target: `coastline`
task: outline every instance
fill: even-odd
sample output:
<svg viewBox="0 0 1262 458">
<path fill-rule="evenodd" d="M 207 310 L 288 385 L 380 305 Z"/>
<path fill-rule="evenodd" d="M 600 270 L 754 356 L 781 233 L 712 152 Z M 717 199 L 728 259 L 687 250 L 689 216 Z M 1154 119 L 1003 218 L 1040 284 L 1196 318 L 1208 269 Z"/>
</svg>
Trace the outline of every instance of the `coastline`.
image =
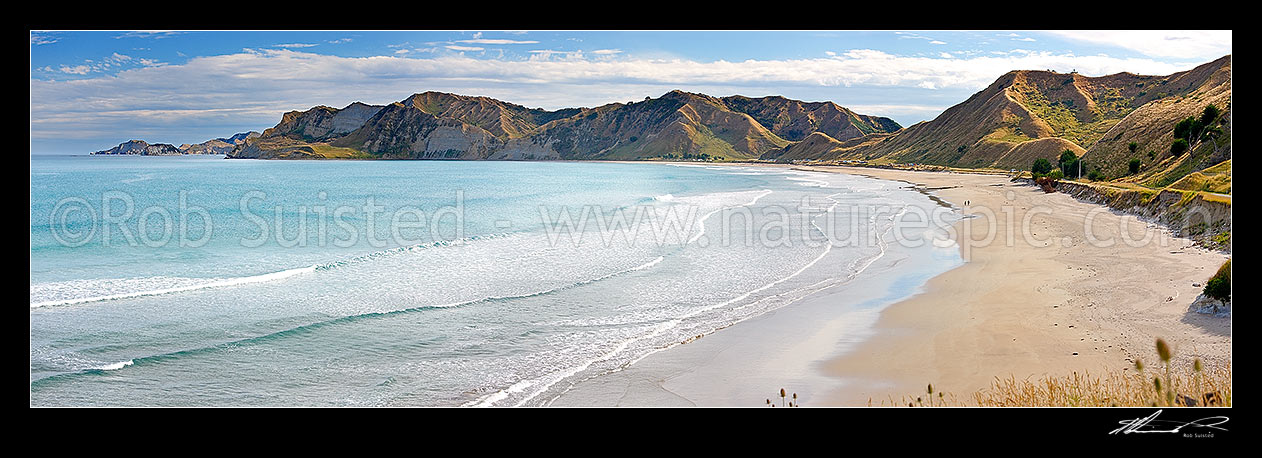
<svg viewBox="0 0 1262 458">
<path fill-rule="evenodd" d="M 1191 240 L 1176 238 L 1133 217 L 1059 193 L 1045 194 L 1033 187 L 1015 184 L 1000 175 L 905 171 L 888 169 L 741 164 L 847 174 L 912 183 L 969 214 L 983 214 L 989 209 L 997 216 L 966 219 L 956 223 L 958 245 L 966 263 L 935 276 L 892 286 L 903 291 L 900 298 L 880 304 L 882 294 L 839 286 L 690 342 L 655 353 L 622 371 L 581 381 L 550 404 L 564 406 L 603 405 L 757 406 L 786 387 L 806 406 L 901 405 L 900 398 L 924 392 L 928 384 L 963 401 L 998 378 L 1019 380 L 1126 369 L 1137 359 L 1154 363 L 1153 341 L 1161 337 L 1172 344 L 1178 361 L 1197 356 L 1211 365 L 1231 360 L 1230 320 L 1187 312 L 1200 286 L 1228 256 L 1193 246 Z M 1123 221 L 1134 239 L 1141 239 L 1145 232 L 1158 234 L 1150 244 L 1135 246 L 1120 242 Z M 1086 243 L 1084 221 L 1092 218 L 1092 236 L 1116 242 L 1106 247 Z M 1001 237 L 986 245 L 965 242 L 965 236 L 984 240 L 991 223 Z M 1031 241 L 1023 238 L 1021 223 L 1029 215 Z M 1007 231 L 1015 232 L 1015 241 L 1004 243 Z M 886 275 L 887 280 L 899 284 L 899 275 Z M 842 303 L 864 307 L 836 309 Z"/>
</svg>

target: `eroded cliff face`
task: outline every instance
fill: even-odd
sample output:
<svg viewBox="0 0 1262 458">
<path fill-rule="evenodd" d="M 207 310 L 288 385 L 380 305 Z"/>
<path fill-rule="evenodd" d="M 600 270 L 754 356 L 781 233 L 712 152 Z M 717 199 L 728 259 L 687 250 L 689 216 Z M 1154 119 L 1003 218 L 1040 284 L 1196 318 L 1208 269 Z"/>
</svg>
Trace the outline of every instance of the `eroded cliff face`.
<svg viewBox="0 0 1262 458">
<path fill-rule="evenodd" d="M 337 109 L 325 106 L 318 106 L 305 111 L 293 111 L 285 113 L 277 126 L 265 130 L 261 136 L 265 138 L 282 137 L 306 141 L 325 141 L 340 137 L 357 129 L 380 110 L 382 106 L 373 106 L 356 102 L 342 109 Z"/>
<path fill-rule="evenodd" d="M 439 117 L 429 113 L 412 103 L 395 103 L 385 107 L 354 131 L 329 143 L 333 146 L 353 149 L 386 159 L 485 159 L 504 142 L 485 129 L 456 119 Z"/>
</svg>

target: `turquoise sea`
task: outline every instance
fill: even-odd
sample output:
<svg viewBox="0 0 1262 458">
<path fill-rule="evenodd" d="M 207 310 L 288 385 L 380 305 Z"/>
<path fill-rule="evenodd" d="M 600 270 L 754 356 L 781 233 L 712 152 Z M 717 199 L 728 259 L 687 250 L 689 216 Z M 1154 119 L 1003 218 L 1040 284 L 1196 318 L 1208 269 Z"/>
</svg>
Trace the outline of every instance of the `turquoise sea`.
<svg viewBox="0 0 1262 458">
<path fill-rule="evenodd" d="M 649 354 L 784 306 L 810 293 L 851 281 L 872 263 L 897 257 L 915 278 L 925 278 L 960 264 L 958 253 L 920 213 L 953 223 L 960 216 L 900 182 L 778 168 L 696 164 L 563 162 L 378 161 L 264 161 L 198 157 L 32 156 L 30 162 L 30 401 L 37 406 L 375 406 L 544 405 L 575 382 L 627 367 Z"/>
</svg>

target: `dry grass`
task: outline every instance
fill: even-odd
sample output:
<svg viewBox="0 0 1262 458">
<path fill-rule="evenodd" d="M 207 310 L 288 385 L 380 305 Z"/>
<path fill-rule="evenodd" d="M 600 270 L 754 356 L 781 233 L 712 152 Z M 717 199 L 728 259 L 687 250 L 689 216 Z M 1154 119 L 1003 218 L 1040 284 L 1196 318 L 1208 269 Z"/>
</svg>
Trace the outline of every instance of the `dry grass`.
<svg viewBox="0 0 1262 458">
<path fill-rule="evenodd" d="M 974 393 L 963 399 L 952 394 L 934 393 L 931 384 L 925 394 L 904 396 L 899 400 L 891 399 L 881 402 L 880 406 L 926 406 L 1035 407 L 1078 407 L 1231 406 L 1231 381 L 1232 371 L 1230 361 L 1210 367 L 1197 359 L 1177 361 L 1172 358 L 1167 347 L 1160 352 L 1164 342 L 1158 340 L 1160 368 L 1148 368 L 1138 361 L 1134 367 L 1121 371 L 1109 371 L 1099 376 L 1076 372 L 1068 376 L 1043 378 L 1036 380 L 1021 380 L 996 378 L 989 388 Z M 875 405 L 869 399 L 868 406 Z"/>
<path fill-rule="evenodd" d="M 1085 373 L 1062 377 L 1046 378 L 1036 381 L 1008 379 L 996 379 L 990 388 L 973 394 L 972 405 L 991 407 L 1021 406 L 1050 407 L 1170 406 L 1200 406 L 1204 405 L 1231 406 L 1231 371 L 1230 362 L 1212 369 L 1196 372 L 1190 369 L 1171 373 L 1167 379 L 1162 373 L 1146 372 L 1110 372 L 1098 377 Z M 1166 389 L 1171 383 L 1174 389 Z"/>
<path fill-rule="evenodd" d="M 1229 160 L 1204 170 L 1191 173 L 1170 185 L 1167 189 L 1173 189 L 1191 191 L 1204 191 L 1221 194 L 1231 194 L 1231 161 Z"/>
</svg>

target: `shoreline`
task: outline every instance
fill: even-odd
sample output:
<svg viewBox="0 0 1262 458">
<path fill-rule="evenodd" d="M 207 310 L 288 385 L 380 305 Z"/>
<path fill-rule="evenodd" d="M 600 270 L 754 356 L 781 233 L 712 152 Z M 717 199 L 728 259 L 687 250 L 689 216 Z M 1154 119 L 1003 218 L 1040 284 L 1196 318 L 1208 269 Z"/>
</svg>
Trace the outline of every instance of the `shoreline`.
<svg viewBox="0 0 1262 458">
<path fill-rule="evenodd" d="M 967 214 L 1010 213 L 1017 224 L 1008 225 L 1004 217 L 975 217 L 956 222 L 956 240 L 965 263 L 904 288 L 915 289 L 866 316 L 837 312 L 834 305 L 855 302 L 854 291 L 823 291 L 763 315 L 733 325 L 691 343 L 659 351 L 623 371 L 578 382 L 550 405 L 683 405 L 754 406 L 782 387 L 806 396 L 799 399 L 807 406 L 901 405 L 898 399 L 923 393 L 928 384 L 963 401 L 998 378 L 1019 380 L 1128 369 L 1136 358 L 1151 364 L 1157 360 L 1152 344 L 1159 336 L 1172 344 L 1178 362 L 1197 355 L 1209 365 L 1231 360 L 1230 320 L 1187 312 L 1189 305 L 1200 292 L 1200 286 L 1228 256 L 1193 246 L 1191 240 L 1172 237 L 1161 227 L 1155 243 L 1134 247 L 1120 242 L 1106 248 L 1086 243 L 1084 222 L 1091 217 L 1093 236 L 1120 239 L 1123 221 L 1136 239 L 1155 228 L 1129 215 L 1059 193 L 1045 194 L 1036 188 L 1012 183 L 1003 175 L 771 164 L 730 164 L 735 166 L 772 167 L 827 173 L 843 173 L 905 183 Z M 1017 239 L 1011 244 L 1001 240 L 982 246 L 965 242 L 963 237 L 984 238 L 993 222 L 997 235 L 1014 229 Z M 1029 213 L 1032 241 L 1023 240 L 1020 224 Z M 800 324 L 804 318 L 821 320 L 804 330 Z M 870 323 L 866 331 L 855 327 L 857 320 Z M 754 394 L 750 378 L 762 382 Z"/>
</svg>

